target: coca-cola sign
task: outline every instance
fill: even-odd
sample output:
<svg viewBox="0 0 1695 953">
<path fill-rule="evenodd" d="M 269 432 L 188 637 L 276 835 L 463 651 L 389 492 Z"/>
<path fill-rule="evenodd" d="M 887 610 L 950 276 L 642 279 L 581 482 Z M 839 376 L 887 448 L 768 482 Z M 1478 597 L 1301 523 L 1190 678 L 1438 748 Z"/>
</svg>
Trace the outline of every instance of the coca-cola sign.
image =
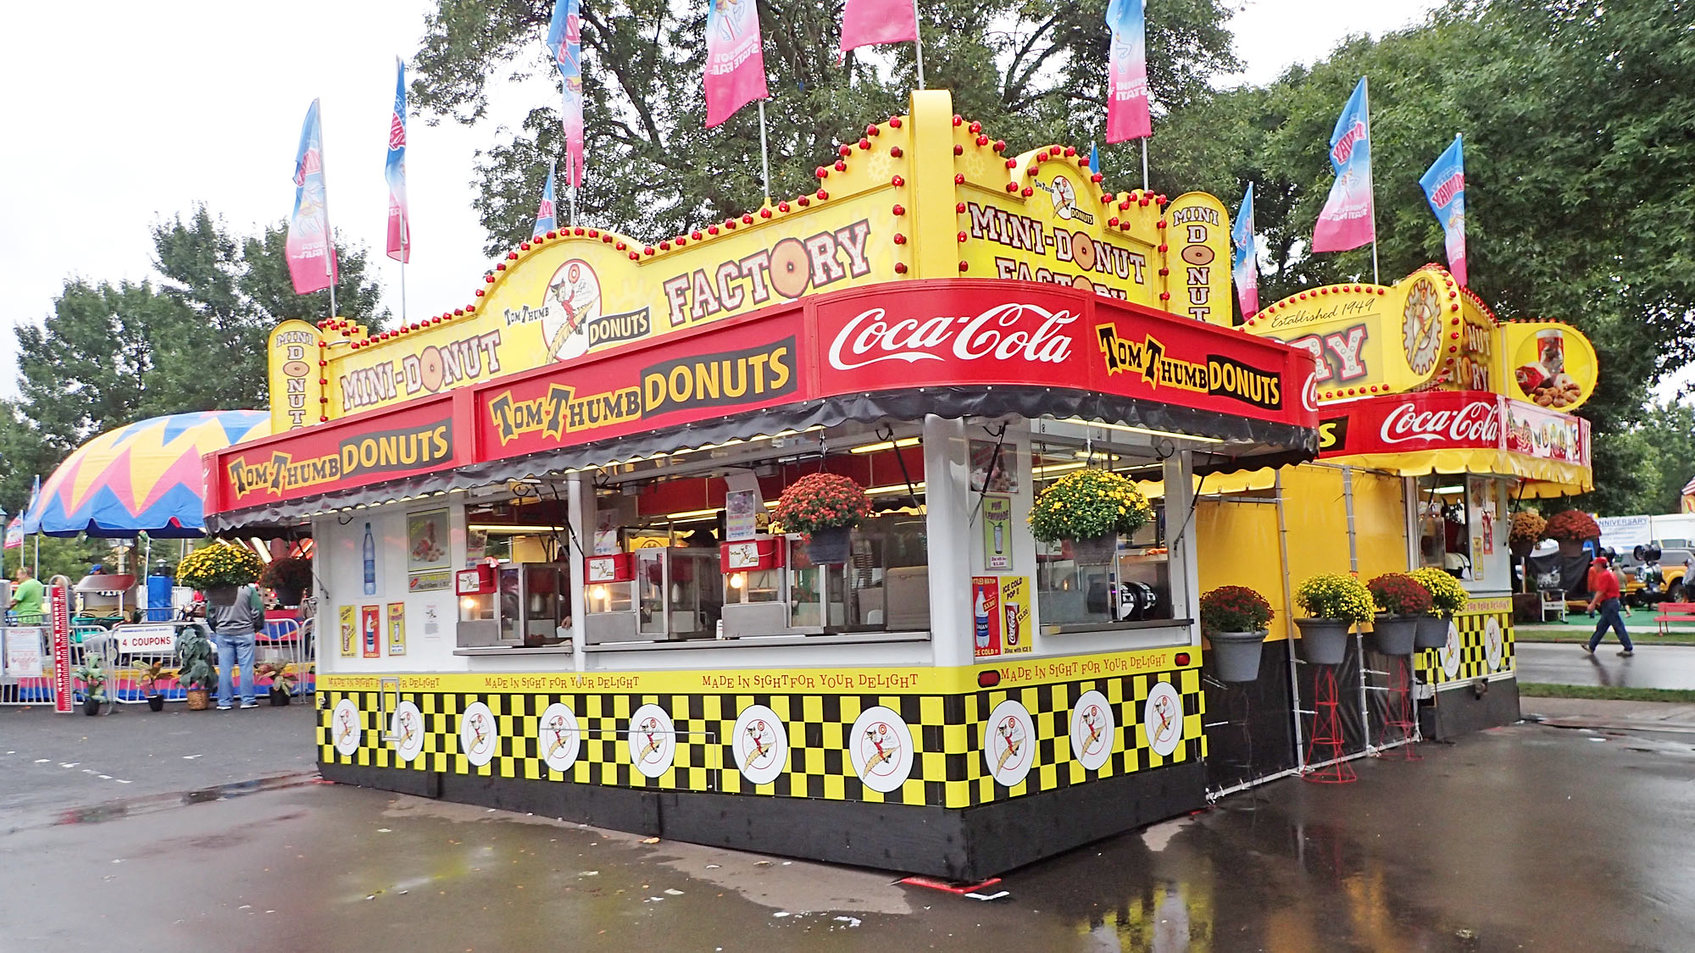
<svg viewBox="0 0 1695 953">
<path fill-rule="evenodd" d="M 855 370 L 884 362 L 962 361 L 969 362 L 982 360 L 1061 364 L 1073 354 L 1073 340 L 1067 329 L 1080 318 L 1079 312 L 1068 309 L 1050 310 L 1034 303 L 1003 302 L 973 315 L 905 316 L 891 318 L 884 307 L 868 308 L 845 323 L 835 335 L 826 353 L 830 366 L 839 371 Z"/>
<path fill-rule="evenodd" d="M 1383 443 L 1392 445 L 1412 442 L 1493 446 L 1498 439 L 1499 421 L 1495 400 L 1472 400 L 1457 408 L 1431 408 L 1410 401 L 1394 408 L 1383 421 L 1380 430 L 1380 438 Z"/>
</svg>

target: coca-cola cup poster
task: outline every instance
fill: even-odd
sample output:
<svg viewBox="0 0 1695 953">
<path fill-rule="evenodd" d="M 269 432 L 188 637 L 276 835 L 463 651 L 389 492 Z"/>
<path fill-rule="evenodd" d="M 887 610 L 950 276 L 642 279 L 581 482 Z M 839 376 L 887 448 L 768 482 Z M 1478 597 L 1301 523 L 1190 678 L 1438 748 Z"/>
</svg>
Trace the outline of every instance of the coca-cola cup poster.
<svg viewBox="0 0 1695 953">
<path fill-rule="evenodd" d="M 991 576 L 977 576 L 972 578 L 972 592 L 974 657 L 979 658 L 1001 655 L 1001 634 L 1002 626 L 999 577 Z"/>
<path fill-rule="evenodd" d="M 1031 653 L 1033 646 L 1031 635 L 1030 576 L 999 576 L 1002 627 L 1001 634 L 1001 646 L 1003 654 Z"/>
<path fill-rule="evenodd" d="M 1012 529 L 1011 518 L 1012 502 L 1010 497 L 999 495 L 987 495 L 983 497 L 982 508 L 984 539 L 984 569 L 991 570 L 1012 569 Z"/>
</svg>

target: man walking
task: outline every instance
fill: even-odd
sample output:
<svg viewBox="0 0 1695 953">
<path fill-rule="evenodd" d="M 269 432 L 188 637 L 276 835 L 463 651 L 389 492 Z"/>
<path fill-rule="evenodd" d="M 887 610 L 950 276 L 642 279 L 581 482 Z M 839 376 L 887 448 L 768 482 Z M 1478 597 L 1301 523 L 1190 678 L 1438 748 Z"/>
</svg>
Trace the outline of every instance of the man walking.
<svg viewBox="0 0 1695 953">
<path fill-rule="evenodd" d="M 232 669 L 238 665 L 241 670 L 241 708 L 258 708 L 255 698 L 254 658 L 257 634 L 264 629 L 263 603 L 256 586 L 246 585 L 239 587 L 233 605 L 208 605 L 207 616 L 218 651 L 218 681 L 217 710 L 231 710 L 233 701 Z"/>
<path fill-rule="evenodd" d="M 1633 656 L 1633 645 L 1620 615 L 1622 605 L 1619 584 L 1614 574 L 1609 571 L 1606 557 L 1598 557 L 1593 560 L 1590 576 L 1591 599 L 1588 608 L 1592 612 L 1599 608 L 1600 617 L 1596 629 L 1584 648 L 1585 653 L 1593 654 L 1609 627 L 1614 629 L 1624 649 L 1619 654 L 1625 657 Z"/>
</svg>

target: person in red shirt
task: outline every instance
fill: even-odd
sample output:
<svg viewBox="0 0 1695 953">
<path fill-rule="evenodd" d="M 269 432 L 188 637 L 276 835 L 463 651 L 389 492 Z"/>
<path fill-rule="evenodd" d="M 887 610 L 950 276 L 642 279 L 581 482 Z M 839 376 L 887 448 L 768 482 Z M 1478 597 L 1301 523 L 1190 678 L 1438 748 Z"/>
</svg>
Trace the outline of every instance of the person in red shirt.
<svg viewBox="0 0 1695 953">
<path fill-rule="evenodd" d="M 1597 557 L 1593 562 L 1589 576 L 1592 595 L 1588 609 L 1594 611 L 1599 608 L 1600 616 L 1596 629 L 1584 648 L 1585 652 L 1592 655 L 1609 627 L 1614 629 L 1623 647 L 1619 655 L 1627 657 L 1634 656 L 1633 645 L 1620 615 L 1622 605 L 1619 585 L 1616 577 L 1608 569 L 1608 560 L 1604 557 Z"/>
</svg>

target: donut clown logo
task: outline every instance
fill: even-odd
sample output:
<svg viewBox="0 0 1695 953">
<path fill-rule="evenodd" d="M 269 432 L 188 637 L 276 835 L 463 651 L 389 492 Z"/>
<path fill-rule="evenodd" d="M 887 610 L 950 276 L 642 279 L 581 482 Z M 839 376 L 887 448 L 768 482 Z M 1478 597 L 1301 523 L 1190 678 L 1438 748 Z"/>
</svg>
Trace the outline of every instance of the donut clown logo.
<svg viewBox="0 0 1695 953">
<path fill-rule="evenodd" d="M 626 742 L 631 764 L 639 773 L 648 778 L 658 778 L 671 768 L 675 756 L 676 738 L 675 726 L 668 714 L 657 705 L 649 704 L 640 707 L 631 716 Z"/>
<path fill-rule="evenodd" d="M 471 765 L 479 767 L 485 766 L 493 759 L 499 744 L 498 726 L 491 710 L 483 702 L 476 702 L 469 705 L 461 716 L 459 736 L 461 753 Z"/>
<path fill-rule="evenodd" d="M 537 749 L 544 763 L 553 771 L 562 772 L 568 771 L 577 759 L 581 742 L 579 725 L 572 711 L 567 705 L 555 702 L 545 709 L 537 723 L 536 735 Z"/>
<path fill-rule="evenodd" d="M 601 317 L 601 290 L 599 281 L 592 267 L 580 259 L 570 259 L 560 266 L 549 280 L 546 293 L 546 305 L 542 312 L 541 325 L 544 347 L 551 358 L 561 360 L 581 356 L 589 350 L 588 325 Z"/>
<path fill-rule="evenodd" d="M 1071 747 L 1074 758 L 1088 770 L 1099 770 L 1112 752 L 1116 723 L 1112 707 L 1104 695 L 1097 691 L 1089 691 L 1082 694 L 1073 707 L 1070 730 Z"/>
<path fill-rule="evenodd" d="M 774 711 L 766 706 L 753 705 L 742 711 L 734 727 L 732 748 L 738 769 L 749 782 L 756 785 L 771 784 L 785 769 L 788 755 L 788 744 L 783 724 Z"/>
<path fill-rule="evenodd" d="M 331 742 L 336 751 L 345 757 L 350 757 L 360 748 L 363 733 L 361 714 L 356 704 L 350 699 L 343 698 L 332 710 L 330 729 Z"/>
<path fill-rule="evenodd" d="M 1149 692 L 1145 703 L 1143 724 L 1149 748 L 1160 757 L 1171 756 L 1182 739 L 1184 714 L 1181 696 L 1170 683 L 1162 681 L 1154 685 Z"/>
<path fill-rule="evenodd" d="M 401 701 L 396 707 L 391 719 L 390 730 L 390 741 L 398 757 L 404 762 L 411 763 L 422 751 L 424 740 L 424 728 L 422 715 L 416 705 L 410 701 Z"/>
<path fill-rule="evenodd" d="M 1035 755 L 1034 724 L 1029 712 L 1018 701 L 1008 700 L 997 705 L 990 716 L 985 734 L 984 759 L 989 773 L 997 783 L 1010 788 L 1022 783 L 1033 764 Z"/>
<path fill-rule="evenodd" d="M 852 767 L 865 786 L 877 792 L 888 793 L 899 789 L 909 777 L 914 759 L 910 729 L 898 713 L 886 707 L 875 706 L 864 711 L 855 722 L 847 740 Z"/>
</svg>

